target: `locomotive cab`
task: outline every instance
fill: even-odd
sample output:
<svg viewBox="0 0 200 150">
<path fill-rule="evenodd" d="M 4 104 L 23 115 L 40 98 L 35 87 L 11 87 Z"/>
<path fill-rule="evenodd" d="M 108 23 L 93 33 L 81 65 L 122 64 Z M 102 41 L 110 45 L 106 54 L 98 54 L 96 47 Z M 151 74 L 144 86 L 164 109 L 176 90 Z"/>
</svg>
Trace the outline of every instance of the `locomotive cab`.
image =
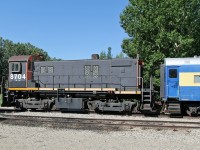
<svg viewBox="0 0 200 150">
<path fill-rule="evenodd" d="M 28 55 L 29 56 L 14 56 L 12 57 L 8 60 L 9 64 L 9 88 L 16 88 L 14 87 L 20 88 L 24 88 L 28 87 L 28 82 L 30 82 L 32 78 L 32 56 Z"/>
<path fill-rule="evenodd" d="M 17 90 L 20 88 L 21 88 L 20 90 L 23 90 L 23 88 L 27 88 L 25 89 L 26 91 L 28 87 L 29 88 L 37 87 L 37 83 L 34 80 L 33 74 L 34 70 L 34 62 L 37 61 L 41 61 L 44 59 L 42 55 L 22 55 L 20 56 L 13 56 L 8 60 L 9 64 L 9 89 L 12 90 Z"/>
</svg>

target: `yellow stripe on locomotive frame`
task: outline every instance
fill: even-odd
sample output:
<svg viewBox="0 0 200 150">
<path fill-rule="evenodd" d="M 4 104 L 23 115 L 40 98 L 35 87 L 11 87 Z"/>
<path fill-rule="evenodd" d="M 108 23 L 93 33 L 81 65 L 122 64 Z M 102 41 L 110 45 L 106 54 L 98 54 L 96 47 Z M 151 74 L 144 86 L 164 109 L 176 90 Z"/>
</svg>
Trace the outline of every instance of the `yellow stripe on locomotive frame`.
<svg viewBox="0 0 200 150">
<path fill-rule="evenodd" d="M 118 91 L 117 89 L 113 88 L 64 88 L 66 92 L 67 91 L 112 91 L 116 93 L 114 94 L 141 94 L 141 91 L 137 90 L 127 91 Z M 57 88 L 8 88 L 9 91 L 56 91 L 59 89 Z"/>
</svg>

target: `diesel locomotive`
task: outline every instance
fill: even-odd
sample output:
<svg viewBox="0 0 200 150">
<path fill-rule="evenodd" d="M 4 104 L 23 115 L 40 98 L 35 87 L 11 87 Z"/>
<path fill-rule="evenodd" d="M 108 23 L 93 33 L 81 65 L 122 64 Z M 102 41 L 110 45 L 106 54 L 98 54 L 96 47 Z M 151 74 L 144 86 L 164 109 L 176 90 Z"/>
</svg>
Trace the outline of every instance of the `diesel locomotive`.
<svg viewBox="0 0 200 150">
<path fill-rule="evenodd" d="M 8 83 L 4 97 L 3 106 L 13 105 L 22 109 L 45 109 L 49 110 L 53 109 L 57 109 L 63 112 L 66 111 L 89 111 L 93 110 L 99 112 L 109 111 L 114 112 L 125 112 L 129 113 L 140 110 L 144 112 L 153 112 L 152 89 L 143 87 L 142 67 L 144 63 L 139 58 L 131 59 L 133 58 L 114 59 L 100 60 L 98 55 L 93 54 L 92 59 L 84 60 L 49 61 L 43 61 L 41 56 L 13 56 L 8 60 L 9 66 L 9 74 Z"/>
</svg>

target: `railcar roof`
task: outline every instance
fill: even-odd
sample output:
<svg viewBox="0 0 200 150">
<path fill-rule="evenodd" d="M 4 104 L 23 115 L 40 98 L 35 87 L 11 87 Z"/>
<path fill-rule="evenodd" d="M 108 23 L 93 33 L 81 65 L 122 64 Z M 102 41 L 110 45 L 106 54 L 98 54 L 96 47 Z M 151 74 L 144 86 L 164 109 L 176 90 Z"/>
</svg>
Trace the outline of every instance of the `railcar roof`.
<svg viewBox="0 0 200 150">
<path fill-rule="evenodd" d="M 166 66 L 170 66 L 179 65 L 177 66 L 182 65 L 200 65 L 200 57 L 196 57 L 192 58 L 165 58 L 164 63 Z"/>
</svg>

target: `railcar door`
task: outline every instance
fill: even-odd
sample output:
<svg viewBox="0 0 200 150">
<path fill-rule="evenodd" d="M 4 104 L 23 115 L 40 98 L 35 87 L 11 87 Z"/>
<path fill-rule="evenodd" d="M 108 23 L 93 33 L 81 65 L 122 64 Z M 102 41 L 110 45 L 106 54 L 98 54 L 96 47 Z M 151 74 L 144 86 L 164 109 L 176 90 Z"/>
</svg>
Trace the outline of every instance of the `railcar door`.
<svg viewBox="0 0 200 150">
<path fill-rule="evenodd" d="M 166 81 L 167 89 L 167 95 L 168 93 L 167 97 L 172 98 L 178 98 L 179 96 L 179 68 L 178 66 L 174 66 L 172 67 L 167 67 L 167 83 Z"/>
</svg>

